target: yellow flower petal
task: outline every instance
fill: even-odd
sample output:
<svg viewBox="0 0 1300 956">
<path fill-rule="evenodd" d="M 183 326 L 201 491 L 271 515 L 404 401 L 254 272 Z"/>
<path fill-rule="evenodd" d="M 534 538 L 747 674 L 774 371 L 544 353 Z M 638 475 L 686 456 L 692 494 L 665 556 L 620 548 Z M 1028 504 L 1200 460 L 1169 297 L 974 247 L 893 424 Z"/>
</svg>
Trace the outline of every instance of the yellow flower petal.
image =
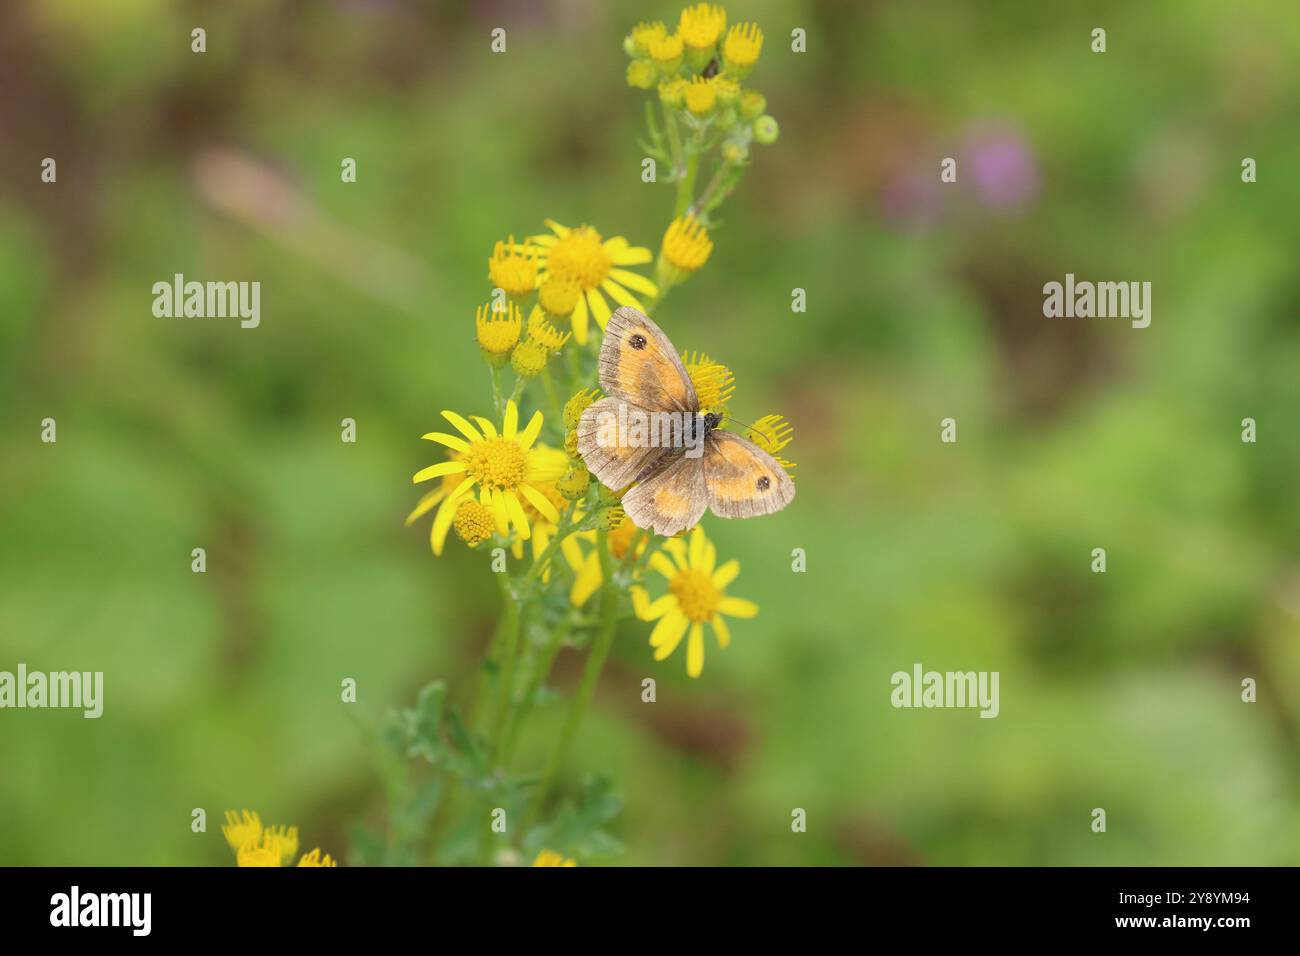
<svg viewBox="0 0 1300 956">
<path fill-rule="evenodd" d="M 490 493 L 490 508 L 493 513 L 498 533 L 505 537 L 509 534 L 509 514 L 504 497 L 499 488 L 491 488 Z"/>
<path fill-rule="evenodd" d="M 521 538 L 527 540 L 531 534 L 530 526 L 526 515 L 514 490 L 510 489 L 502 491 L 506 507 L 511 520 L 519 532 Z"/>
<path fill-rule="evenodd" d="M 702 528 L 697 525 L 690 535 L 689 542 L 689 552 L 688 561 L 690 567 L 698 568 L 701 564 L 703 559 L 705 543 L 705 536 Z"/>
<path fill-rule="evenodd" d="M 628 270 L 618 269 L 612 269 L 608 277 L 623 286 L 634 291 L 650 297 L 657 297 L 658 291 L 656 284 L 649 279 L 637 273 Z"/>
<path fill-rule="evenodd" d="M 571 569 L 576 572 L 580 570 L 584 564 L 582 553 L 577 541 L 577 535 L 567 535 L 561 542 L 560 549 Z"/>
<path fill-rule="evenodd" d="M 555 221 L 550 219 L 545 219 L 545 225 L 553 230 L 557 237 L 562 238 L 566 237 L 572 231 L 567 227 L 562 225 Z"/>
<path fill-rule="evenodd" d="M 718 644 L 720 648 L 725 648 L 729 646 L 731 638 L 729 627 L 721 615 L 715 615 L 711 622 Z"/>
<path fill-rule="evenodd" d="M 516 437 L 518 421 L 518 407 L 512 399 L 507 401 L 503 422 L 502 437 L 507 440 L 512 440 Z"/>
<path fill-rule="evenodd" d="M 674 611 L 661 618 L 655 627 L 650 637 L 651 646 L 655 648 L 654 655 L 654 660 L 663 660 L 670 656 L 679 644 L 689 625 L 688 619 L 678 611 Z"/>
<path fill-rule="evenodd" d="M 518 487 L 527 499 L 544 517 L 553 522 L 559 522 L 559 512 L 548 498 L 530 485 L 524 484 Z"/>
<path fill-rule="evenodd" d="M 478 424 L 486 437 L 490 439 L 497 437 L 497 431 L 492 421 L 480 416 L 472 416 L 474 422 Z"/>
<path fill-rule="evenodd" d="M 721 613 L 740 618 L 754 618 L 758 612 L 758 606 L 753 602 L 742 598 L 726 596 L 719 603 L 717 610 Z"/>
<path fill-rule="evenodd" d="M 412 479 L 413 483 L 418 483 L 446 475 L 465 472 L 468 468 L 464 461 L 445 461 L 425 468 L 415 474 Z"/>
<path fill-rule="evenodd" d="M 571 317 L 574 339 L 578 345 L 585 345 L 588 338 L 588 309 L 585 297 L 580 295 Z"/>
<path fill-rule="evenodd" d="M 653 255 L 650 249 L 643 247 L 632 247 L 626 244 L 626 240 L 618 241 L 622 237 L 615 237 L 605 243 L 605 250 L 613 263 L 617 266 L 644 264 L 652 261 Z"/>
<path fill-rule="evenodd" d="M 599 555 L 593 550 L 587 557 L 576 577 L 570 593 L 570 600 L 576 607 L 584 604 L 601 585 L 603 577 L 599 562 Z"/>
<path fill-rule="evenodd" d="M 407 517 L 404 524 L 408 527 L 432 509 L 445 495 L 445 488 L 439 487 L 424 495 Z"/>
<path fill-rule="evenodd" d="M 719 590 L 723 589 L 729 584 L 736 579 L 740 571 L 740 565 L 738 560 L 733 559 L 726 562 L 715 570 L 712 575 L 712 582 Z"/>
<path fill-rule="evenodd" d="M 691 627 L 687 650 L 687 672 L 690 677 L 697 678 L 702 671 L 704 656 L 703 624 L 696 622 Z"/>
<path fill-rule="evenodd" d="M 601 283 L 600 288 L 620 305 L 630 306 L 639 310 L 645 311 L 638 299 L 619 285 L 608 278 Z"/>
<path fill-rule="evenodd" d="M 645 605 L 638 615 L 642 620 L 650 621 L 660 619 L 678 604 L 675 594 L 669 593 Z"/>
<path fill-rule="evenodd" d="M 661 552 L 656 552 L 650 556 L 650 565 L 666 577 L 670 581 L 675 577 L 679 569 Z"/>
<path fill-rule="evenodd" d="M 443 410 L 441 415 L 468 439 L 472 442 L 478 442 L 483 440 L 483 435 L 478 432 L 465 418 L 454 412 L 447 410 Z"/>
<path fill-rule="evenodd" d="M 520 447 L 526 450 L 530 449 L 533 445 L 541 430 L 543 423 L 543 417 L 542 412 L 538 411 L 534 413 L 524 431 L 519 435 L 518 440 Z"/>
<path fill-rule="evenodd" d="M 422 439 L 438 442 L 459 452 L 465 453 L 469 451 L 469 444 L 464 439 L 444 433 L 438 432 L 431 432 L 423 435 Z"/>
<path fill-rule="evenodd" d="M 595 288 L 586 292 L 589 306 L 599 327 L 603 330 L 612 312 L 607 302 Z"/>
</svg>

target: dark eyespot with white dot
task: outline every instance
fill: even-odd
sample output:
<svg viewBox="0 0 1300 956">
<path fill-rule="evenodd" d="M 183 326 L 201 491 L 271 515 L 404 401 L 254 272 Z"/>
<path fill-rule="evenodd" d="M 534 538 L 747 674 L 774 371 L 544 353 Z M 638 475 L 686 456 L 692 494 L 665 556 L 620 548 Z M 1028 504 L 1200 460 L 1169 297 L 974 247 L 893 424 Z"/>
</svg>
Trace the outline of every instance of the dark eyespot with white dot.
<svg viewBox="0 0 1300 956">
<path fill-rule="evenodd" d="M 756 481 L 756 486 L 759 491 L 767 491 L 771 483 L 769 477 L 763 476 Z"/>
<path fill-rule="evenodd" d="M 642 350 L 646 347 L 647 342 L 646 338 L 640 334 L 635 334 L 630 337 L 629 343 L 633 349 Z"/>
</svg>

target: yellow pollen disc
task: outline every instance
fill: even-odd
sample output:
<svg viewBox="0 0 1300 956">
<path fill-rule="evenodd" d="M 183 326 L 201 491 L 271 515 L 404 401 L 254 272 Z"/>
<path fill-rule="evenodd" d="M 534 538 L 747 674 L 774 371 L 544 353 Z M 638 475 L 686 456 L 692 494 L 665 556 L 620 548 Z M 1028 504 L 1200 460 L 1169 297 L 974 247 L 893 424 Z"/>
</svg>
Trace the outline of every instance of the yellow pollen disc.
<svg viewBox="0 0 1300 956">
<path fill-rule="evenodd" d="M 711 621 L 723 596 L 721 592 L 713 585 L 711 575 L 692 567 L 678 572 L 669 585 L 671 591 L 676 597 L 681 611 L 690 621 L 700 623 Z"/>
<path fill-rule="evenodd" d="M 690 216 L 674 219 L 665 232 L 662 248 L 665 259 L 672 265 L 684 271 L 691 272 L 697 270 L 706 263 L 713 249 L 713 244 L 704 226 Z"/>
<path fill-rule="evenodd" d="M 489 261 L 489 277 L 493 284 L 513 296 L 524 296 L 532 292 L 536 282 L 537 271 L 534 247 L 516 244 L 511 236 L 507 242 L 497 242 Z"/>
<path fill-rule="evenodd" d="M 526 454 L 516 441 L 497 437 L 473 443 L 467 456 L 468 473 L 479 480 L 483 485 L 500 489 L 513 489 L 522 484 L 527 472 Z"/>
<path fill-rule="evenodd" d="M 566 236 L 558 240 L 549 253 L 548 268 L 552 274 L 575 282 L 584 290 L 596 289 L 607 277 L 613 265 L 603 247 L 602 238 L 595 230 L 585 226 L 574 229 Z"/>
<path fill-rule="evenodd" d="M 453 521 L 453 527 L 459 537 L 467 544 L 472 546 L 490 538 L 495 529 L 495 520 L 491 510 L 474 500 L 467 500 L 459 506 Z"/>
</svg>

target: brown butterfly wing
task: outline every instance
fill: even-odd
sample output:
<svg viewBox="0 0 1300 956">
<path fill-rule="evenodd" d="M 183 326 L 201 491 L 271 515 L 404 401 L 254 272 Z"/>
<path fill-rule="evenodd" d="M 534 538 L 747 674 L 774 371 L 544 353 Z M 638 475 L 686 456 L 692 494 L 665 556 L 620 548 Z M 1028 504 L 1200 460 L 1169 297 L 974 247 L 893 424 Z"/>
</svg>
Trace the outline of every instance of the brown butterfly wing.
<svg viewBox="0 0 1300 956">
<path fill-rule="evenodd" d="M 687 457 L 683 449 L 674 449 L 640 482 L 623 496 L 621 503 L 630 519 L 641 529 L 650 528 L 657 534 L 671 536 L 689 528 L 699 522 L 708 504 L 708 494 L 705 478 L 704 457 Z"/>
<path fill-rule="evenodd" d="M 608 440 L 600 441 L 601 423 L 605 416 L 618 416 L 620 399 L 606 397 L 592 404 L 582 413 L 577 429 L 577 448 L 586 466 L 606 487 L 616 490 L 624 488 L 670 449 L 660 446 L 644 446 L 620 445 Z M 629 414 L 634 409 L 627 402 Z"/>
<path fill-rule="evenodd" d="M 709 506 L 715 515 L 726 518 L 745 518 L 774 513 L 789 504 L 795 493 L 794 483 L 785 470 L 772 456 L 747 440 L 727 431 L 713 430 L 706 438 L 703 458 Z"/>
<path fill-rule="evenodd" d="M 658 326 L 647 316 L 633 307 L 623 306 L 613 312 L 607 323 L 599 357 L 599 382 L 606 395 L 650 411 L 696 412 L 699 408 L 698 399 L 689 377 L 671 342 Z"/>
</svg>

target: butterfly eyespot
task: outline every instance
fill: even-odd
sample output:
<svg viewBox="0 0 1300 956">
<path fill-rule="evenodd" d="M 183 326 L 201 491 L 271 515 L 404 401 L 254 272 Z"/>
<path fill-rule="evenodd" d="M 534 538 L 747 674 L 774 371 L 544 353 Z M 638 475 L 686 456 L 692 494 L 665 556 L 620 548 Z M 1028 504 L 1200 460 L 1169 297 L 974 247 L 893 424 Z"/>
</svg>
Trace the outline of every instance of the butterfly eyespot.
<svg viewBox="0 0 1300 956">
<path fill-rule="evenodd" d="M 756 486 L 759 491 L 767 491 L 771 483 L 769 477 L 763 476 L 756 481 Z"/>
<path fill-rule="evenodd" d="M 647 340 L 642 334 L 635 334 L 630 337 L 629 343 L 633 349 L 642 350 L 646 347 Z"/>
</svg>

